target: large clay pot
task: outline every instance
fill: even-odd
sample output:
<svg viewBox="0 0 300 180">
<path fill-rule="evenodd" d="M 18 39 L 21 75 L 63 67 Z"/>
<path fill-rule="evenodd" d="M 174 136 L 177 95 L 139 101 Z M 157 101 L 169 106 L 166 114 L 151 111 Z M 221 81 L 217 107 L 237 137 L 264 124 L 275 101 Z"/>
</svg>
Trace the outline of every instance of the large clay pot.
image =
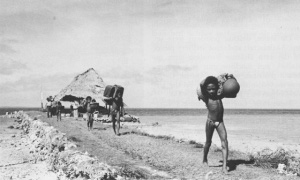
<svg viewBox="0 0 300 180">
<path fill-rule="evenodd" d="M 224 97 L 229 98 L 235 98 L 237 95 L 240 89 L 240 86 L 236 79 L 232 78 L 225 81 L 223 85 L 223 89 Z"/>
</svg>

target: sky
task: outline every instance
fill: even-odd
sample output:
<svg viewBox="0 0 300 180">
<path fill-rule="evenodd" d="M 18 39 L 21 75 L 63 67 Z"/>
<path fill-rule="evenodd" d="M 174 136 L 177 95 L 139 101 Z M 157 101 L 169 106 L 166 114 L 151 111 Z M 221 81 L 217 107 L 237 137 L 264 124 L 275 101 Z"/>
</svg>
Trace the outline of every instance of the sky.
<svg viewBox="0 0 300 180">
<path fill-rule="evenodd" d="M 44 97 L 57 94 L 72 81 L 74 77 L 90 68 L 94 68 L 103 79 L 106 84 L 119 84 L 125 87 L 124 100 L 128 107 L 135 108 L 205 108 L 204 103 L 197 100 L 196 88 L 204 78 L 211 75 L 217 76 L 223 73 L 233 74 L 237 79 L 241 88 L 237 98 L 224 98 L 223 103 L 225 108 L 268 108 L 299 109 L 300 105 L 300 4 L 295 0 L 192 0 L 186 1 L 178 0 L 28 0 L 0 0 L 0 106 L 16 106 L 40 107 L 42 90 Z"/>
</svg>

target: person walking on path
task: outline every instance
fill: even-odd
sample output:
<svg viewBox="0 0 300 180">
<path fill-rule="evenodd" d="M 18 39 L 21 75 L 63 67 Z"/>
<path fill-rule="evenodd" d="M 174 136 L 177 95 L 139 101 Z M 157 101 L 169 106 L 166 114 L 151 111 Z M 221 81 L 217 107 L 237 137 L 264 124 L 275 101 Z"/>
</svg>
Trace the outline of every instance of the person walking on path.
<svg viewBox="0 0 300 180">
<path fill-rule="evenodd" d="M 47 104 L 46 102 L 47 110 L 47 118 L 51 118 L 52 116 L 51 107 L 52 109 L 52 97 L 51 96 L 47 98 Z"/>
<path fill-rule="evenodd" d="M 211 146 L 212 141 L 212 137 L 215 129 L 216 129 L 219 135 L 221 142 L 223 158 L 223 164 L 222 168 L 224 173 L 228 173 L 227 169 L 228 149 L 228 145 L 227 134 L 225 126 L 223 119 L 224 109 L 222 101 L 223 96 L 217 95 L 218 87 L 218 80 L 216 77 L 212 76 L 208 76 L 204 81 L 204 82 L 201 86 L 201 91 L 203 96 L 199 97 L 198 95 L 198 100 L 202 99 L 206 105 L 206 106 L 208 110 L 208 115 L 205 127 L 206 135 L 206 142 L 204 147 L 203 156 L 203 164 L 208 165 L 208 160 L 207 158 L 210 146 Z"/>
<path fill-rule="evenodd" d="M 115 134 L 119 136 L 120 136 L 120 131 L 119 133 L 120 127 L 120 116 L 124 116 L 124 106 L 123 102 L 122 93 L 118 91 L 116 97 L 112 99 L 112 107 L 111 116 L 111 120 L 113 124 L 113 129 Z"/>
</svg>

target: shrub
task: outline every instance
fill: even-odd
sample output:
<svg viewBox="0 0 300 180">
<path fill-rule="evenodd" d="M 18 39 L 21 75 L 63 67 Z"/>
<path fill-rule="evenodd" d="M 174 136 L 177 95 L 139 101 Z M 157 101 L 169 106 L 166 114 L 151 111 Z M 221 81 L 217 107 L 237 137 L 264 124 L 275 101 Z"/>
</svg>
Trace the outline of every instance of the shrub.
<svg viewBox="0 0 300 180">
<path fill-rule="evenodd" d="M 282 164 L 286 164 L 288 163 L 288 159 L 290 156 L 290 154 L 283 149 L 278 149 L 275 151 L 270 150 L 272 149 L 265 149 L 261 151 L 254 155 L 254 161 L 255 161 L 254 165 L 259 166 L 265 168 L 277 168 L 277 166 L 280 162 Z"/>
<path fill-rule="evenodd" d="M 300 173 L 300 158 L 293 155 L 294 153 L 291 151 L 287 151 L 281 148 L 279 148 L 275 151 L 270 150 L 272 149 L 265 149 L 259 152 L 258 152 L 254 155 L 250 156 L 254 161 L 254 165 L 265 168 L 277 168 L 278 166 L 278 164 L 285 164 L 286 166 L 286 173 L 290 173 L 295 174 L 296 172 L 299 177 Z"/>
</svg>

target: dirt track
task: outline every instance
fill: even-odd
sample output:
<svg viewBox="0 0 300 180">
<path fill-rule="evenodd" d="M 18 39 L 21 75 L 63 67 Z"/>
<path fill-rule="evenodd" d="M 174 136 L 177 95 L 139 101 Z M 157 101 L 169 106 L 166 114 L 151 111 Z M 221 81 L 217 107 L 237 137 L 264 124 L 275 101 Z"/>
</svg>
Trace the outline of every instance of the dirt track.
<svg viewBox="0 0 300 180">
<path fill-rule="evenodd" d="M 152 179 L 204 179 L 205 175 L 209 174 L 209 179 L 296 179 L 296 177 L 288 177 L 276 174 L 276 172 L 259 168 L 253 166 L 253 162 L 249 161 L 247 155 L 237 152 L 230 152 L 228 166 L 230 167 L 229 174 L 225 175 L 221 173 L 221 151 L 217 148 L 212 148 L 209 154 L 209 167 L 204 167 L 201 163 L 203 148 L 196 148 L 194 144 L 190 144 L 185 142 L 180 143 L 174 140 L 169 140 L 156 138 L 130 133 L 132 128 L 124 126 L 121 130 L 122 136 L 114 136 L 111 124 L 105 124 L 94 122 L 94 131 L 87 131 L 86 122 L 73 119 L 74 118 L 63 118 L 61 122 L 56 122 L 56 117 L 52 118 L 46 118 L 44 113 L 38 112 L 30 112 L 31 117 L 37 117 L 55 127 L 60 131 L 67 134 L 68 139 L 76 143 L 81 151 L 86 151 L 95 156 L 102 161 L 114 166 L 120 167 L 120 170 L 129 177 L 133 178 Z"/>
</svg>

